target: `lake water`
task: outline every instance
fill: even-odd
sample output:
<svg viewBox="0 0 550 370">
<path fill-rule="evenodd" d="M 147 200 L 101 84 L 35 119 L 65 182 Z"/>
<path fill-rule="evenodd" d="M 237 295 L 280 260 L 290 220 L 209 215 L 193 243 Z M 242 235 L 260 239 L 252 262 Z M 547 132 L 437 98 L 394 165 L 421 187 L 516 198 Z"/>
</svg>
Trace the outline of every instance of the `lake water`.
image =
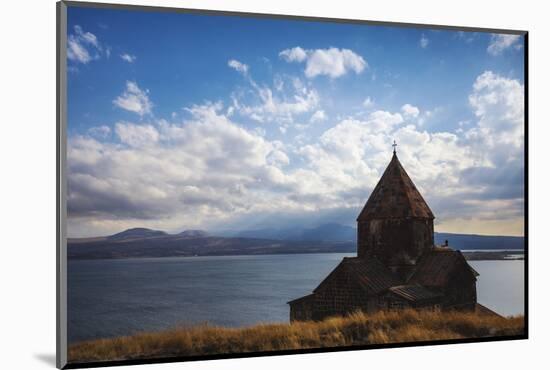
<svg viewBox="0 0 550 370">
<path fill-rule="evenodd" d="M 252 325 L 259 322 L 287 322 L 289 315 L 289 307 L 286 302 L 311 292 L 342 258 L 353 254 L 335 254 L 320 254 L 159 258 L 108 260 L 70 260 L 68 266 L 68 331 L 69 343 L 84 340 L 132 334 L 141 331 L 161 330 L 178 325 L 189 325 L 205 322 L 226 326 Z M 502 315 L 523 314 L 523 261 L 470 261 L 472 267 L 481 274 L 478 279 L 478 301 Z"/>
</svg>

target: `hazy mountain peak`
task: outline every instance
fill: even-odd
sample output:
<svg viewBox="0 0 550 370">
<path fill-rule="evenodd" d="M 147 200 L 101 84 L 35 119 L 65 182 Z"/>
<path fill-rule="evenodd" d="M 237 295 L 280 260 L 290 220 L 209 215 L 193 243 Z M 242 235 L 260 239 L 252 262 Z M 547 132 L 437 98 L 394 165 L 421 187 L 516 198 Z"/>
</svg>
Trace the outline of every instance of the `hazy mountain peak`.
<svg viewBox="0 0 550 370">
<path fill-rule="evenodd" d="M 167 233 L 163 231 L 150 229 L 146 228 L 131 228 L 115 234 L 108 237 L 108 239 L 113 240 L 120 240 L 140 238 L 156 237 L 161 236 L 167 235 Z"/>
<path fill-rule="evenodd" d="M 192 230 L 185 230 L 178 234 L 180 236 L 191 238 L 197 238 L 206 237 L 210 235 L 205 231 L 203 230 L 196 230 L 190 229 Z"/>
</svg>

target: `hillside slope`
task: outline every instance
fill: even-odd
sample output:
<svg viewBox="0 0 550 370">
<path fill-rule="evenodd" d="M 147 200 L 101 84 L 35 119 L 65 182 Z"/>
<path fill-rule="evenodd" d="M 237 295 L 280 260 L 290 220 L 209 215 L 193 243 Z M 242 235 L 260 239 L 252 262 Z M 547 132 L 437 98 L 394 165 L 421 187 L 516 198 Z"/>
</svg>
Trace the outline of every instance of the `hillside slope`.
<svg viewBox="0 0 550 370">
<path fill-rule="evenodd" d="M 441 312 L 405 310 L 404 311 L 382 312 L 370 315 L 359 312 L 343 318 L 336 317 L 327 319 L 321 322 L 303 322 L 271 324 L 263 324 L 245 328 L 228 328 L 206 325 L 149 333 L 143 333 L 132 336 L 83 342 L 70 347 L 68 356 L 71 363 L 83 363 L 91 361 L 121 360 L 166 357 L 238 353 L 331 347 L 425 341 L 522 335 L 524 331 L 524 316 L 505 318 L 495 315 L 477 313 Z"/>
</svg>

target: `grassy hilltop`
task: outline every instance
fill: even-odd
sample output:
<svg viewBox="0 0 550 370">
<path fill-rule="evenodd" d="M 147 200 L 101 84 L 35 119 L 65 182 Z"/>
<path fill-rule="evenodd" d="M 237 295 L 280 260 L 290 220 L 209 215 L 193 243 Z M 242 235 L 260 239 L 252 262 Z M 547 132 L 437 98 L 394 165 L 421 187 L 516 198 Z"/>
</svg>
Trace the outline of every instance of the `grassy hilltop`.
<svg viewBox="0 0 550 370">
<path fill-rule="evenodd" d="M 478 313 L 436 312 L 405 310 L 404 311 L 382 312 L 370 315 L 358 312 L 347 317 L 330 318 L 320 322 L 299 322 L 288 324 L 264 324 L 243 328 L 229 328 L 204 325 L 177 328 L 160 332 L 142 333 L 131 336 L 82 342 L 69 347 L 69 362 L 79 362 L 136 359 L 177 356 L 188 356 L 313 348 L 391 343 L 436 340 L 486 337 L 524 334 L 524 317 L 520 316 L 506 318 Z"/>
</svg>

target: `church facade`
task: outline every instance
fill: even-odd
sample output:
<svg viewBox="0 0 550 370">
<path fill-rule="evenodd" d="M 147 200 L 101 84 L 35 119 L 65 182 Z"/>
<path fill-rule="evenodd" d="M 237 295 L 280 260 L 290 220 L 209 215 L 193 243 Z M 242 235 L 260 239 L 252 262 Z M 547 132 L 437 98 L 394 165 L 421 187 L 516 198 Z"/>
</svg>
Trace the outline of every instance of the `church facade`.
<svg viewBox="0 0 550 370">
<path fill-rule="evenodd" d="M 343 316 L 358 310 L 365 312 L 406 308 L 474 310 L 484 308 L 477 303 L 476 283 L 478 274 L 467 262 L 461 252 L 445 246 L 434 246 L 434 215 L 401 164 L 394 149 L 393 157 L 357 218 L 357 257 L 344 258 L 337 266 L 310 294 L 290 302 L 290 321 L 320 320 L 332 316 Z"/>
</svg>

